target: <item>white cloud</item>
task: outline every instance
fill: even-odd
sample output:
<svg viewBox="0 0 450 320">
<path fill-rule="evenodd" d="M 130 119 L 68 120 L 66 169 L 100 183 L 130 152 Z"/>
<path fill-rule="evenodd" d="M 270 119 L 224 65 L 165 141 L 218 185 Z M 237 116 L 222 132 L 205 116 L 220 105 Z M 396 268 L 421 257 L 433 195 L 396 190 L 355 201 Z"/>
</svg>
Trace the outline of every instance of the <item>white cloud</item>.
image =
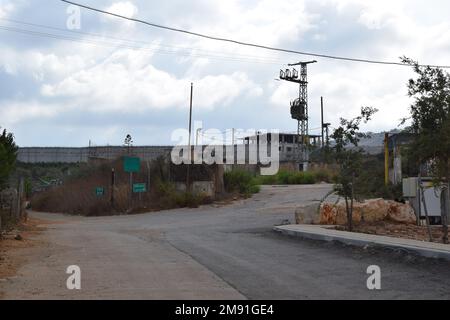
<svg viewBox="0 0 450 320">
<path fill-rule="evenodd" d="M 135 17 L 138 13 L 138 9 L 132 2 L 128 1 L 123 1 L 125 2 L 117 2 L 113 4 L 106 9 L 106 11 L 116 14 L 131 18 Z"/>
<path fill-rule="evenodd" d="M 12 101 L 3 101 L 0 105 L 0 119 L 2 119 L 2 124 L 10 126 L 24 121 L 31 120 L 38 122 L 44 118 L 50 118 L 54 116 L 58 113 L 58 107 L 53 105 L 45 104 L 35 101 L 24 101 L 20 102 Z"/>
<path fill-rule="evenodd" d="M 158 134 L 158 141 L 168 134 L 165 130 L 172 125 L 164 122 L 189 104 L 189 83 L 195 82 L 194 103 L 206 122 L 218 121 L 216 111 L 223 112 L 224 107 L 238 110 L 245 100 L 245 112 L 258 115 L 258 121 L 286 131 L 295 125 L 289 114 L 289 102 L 298 95 L 298 87 L 293 84 L 274 82 L 279 67 L 302 57 L 207 40 L 142 26 L 112 17 L 92 15 L 92 21 L 83 15 L 83 31 L 133 40 L 140 40 L 158 45 L 166 52 L 165 56 L 143 50 L 132 50 L 61 41 L 12 34 L 0 44 L 0 73 L 6 73 L 4 79 L 14 79 L 0 95 L 0 118 L 2 122 L 14 123 L 17 128 L 31 120 L 64 118 L 66 126 L 83 124 L 88 132 L 94 132 L 106 116 L 120 137 L 122 128 L 136 120 L 129 113 L 135 113 L 152 119 L 154 114 L 163 119 L 150 124 Z M 249 1 L 239 0 L 217 1 L 200 0 L 189 4 L 181 0 L 170 0 L 160 3 L 138 0 L 113 2 L 105 9 L 119 14 L 200 32 L 250 42 L 295 49 L 366 58 L 398 61 L 399 56 L 406 55 L 425 63 L 447 64 L 450 51 L 450 23 L 447 17 L 450 7 L 449 0 L 436 0 L 437 11 L 430 4 L 415 0 L 378 1 L 356 0 L 271 0 Z M 327 120 L 336 124 L 340 117 L 354 117 L 362 105 L 374 106 L 381 110 L 368 127 L 375 131 L 396 127 L 399 118 L 407 115 L 410 102 L 406 95 L 406 82 L 413 75 L 409 68 L 376 66 L 318 59 L 319 63 L 309 70 L 311 127 L 315 127 L 319 120 L 319 98 L 325 96 Z M 0 0 L 0 17 L 19 12 L 18 19 L 50 25 L 35 12 L 41 5 L 27 2 L 24 10 L 20 11 L 19 2 Z M 247 59 L 254 60 L 256 56 L 280 61 L 279 65 L 246 63 Z M 252 120 L 242 120 L 231 116 L 223 120 L 237 121 L 236 126 L 246 127 Z M 191 56 L 189 48 L 198 48 Z M 84 124 L 84 114 L 91 120 Z M 78 120 L 72 120 L 72 115 L 80 115 Z"/>
<path fill-rule="evenodd" d="M 0 2 L 0 18 L 4 19 L 5 18 L 12 13 L 15 9 L 15 7 L 13 3 L 2 0 Z"/>
<path fill-rule="evenodd" d="M 192 79 L 184 78 L 178 78 L 168 72 L 158 69 L 152 65 L 145 53 L 133 50 L 119 50 L 103 61 L 90 68 L 75 73 L 54 84 L 45 84 L 42 88 L 42 94 L 49 97 L 68 97 L 85 105 L 89 105 L 89 109 L 99 111 L 124 110 L 141 110 L 162 109 L 184 107 L 189 95 L 189 84 Z M 210 75 L 195 79 L 196 95 L 196 107 L 211 110 L 220 105 L 227 105 L 242 94 L 248 92 L 252 94 L 258 94 L 258 88 L 243 72 L 235 72 L 230 74 Z"/>
</svg>

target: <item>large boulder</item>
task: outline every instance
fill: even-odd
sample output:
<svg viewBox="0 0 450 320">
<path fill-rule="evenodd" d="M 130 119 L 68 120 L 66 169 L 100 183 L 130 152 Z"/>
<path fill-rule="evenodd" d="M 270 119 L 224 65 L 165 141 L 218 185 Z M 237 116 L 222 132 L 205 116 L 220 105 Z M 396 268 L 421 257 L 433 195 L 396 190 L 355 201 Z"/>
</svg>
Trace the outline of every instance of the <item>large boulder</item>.
<svg viewBox="0 0 450 320">
<path fill-rule="evenodd" d="M 296 223 L 299 224 L 320 224 L 321 222 L 321 217 L 319 211 L 319 203 L 297 208 L 295 213 Z"/>
<path fill-rule="evenodd" d="M 417 222 L 417 218 L 415 214 L 414 210 L 409 204 L 405 205 L 400 203 L 390 201 L 389 206 L 388 213 L 387 215 L 387 219 L 397 222 L 407 224 L 414 224 Z"/>
<path fill-rule="evenodd" d="M 416 224 L 416 217 L 413 208 L 408 204 L 399 203 L 392 201 L 388 201 L 381 199 L 374 199 L 363 202 L 354 202 L 353 209 L 353 222 L 356 224 L 363 222 L 371 223 L 385 220 L 389 220 L 401 223 L 410 224 Z M 323 203 L 320 208 L 319 219 L 319 223 L 325 225 L 342 225 L 347 223 L 347 215 L 346 204 L 344 200 L 334 203 Z M 303 216 L 307 217 L 305 209 L 304 211 Z M 307 219 L 303 219 L 303 221 L 308 221 Z"/>
</svg>

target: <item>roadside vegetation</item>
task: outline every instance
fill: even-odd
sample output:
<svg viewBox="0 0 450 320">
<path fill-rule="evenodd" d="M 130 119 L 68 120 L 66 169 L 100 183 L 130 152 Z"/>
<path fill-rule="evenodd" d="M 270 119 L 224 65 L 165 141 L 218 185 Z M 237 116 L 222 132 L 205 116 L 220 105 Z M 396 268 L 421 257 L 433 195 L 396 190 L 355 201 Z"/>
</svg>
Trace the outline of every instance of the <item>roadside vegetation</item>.
<svg viewBox="0 0 450 320">
<path fill-rule="evenodd" d="M 306 172 L 297 172 L 284 170 L 280 170 L 276 175 L 270 176 L 259 176 L 255 177 L 255 183 L 259 185 L 304 185 L 320 183 L 330 183 L 334 182 L 336 178 L 336 174 L 332 170 L 322 169 L 319 169 Z"/>
<path fill-rule="evenodd" d="M 224 180 L 226 191 L 230 193 L 239 193 L 249 198 L 253 194 L 259 193 L 262 185 L 307 185 L 321 183 L 333 183 L 336 179 L 336 173 L 329 169 L 319 169 L 306 172 L 297 172 L 285 170 L 281 170 L 275 175 L 268 176 L 256 175 L 244 170 L 238 169 L 225 173 Z"/>
<path fill-rule="evenodd" d="M 113 162 L 86 165 L 80 168 L 71 176 L 64 178 L 64 182 L 60 185 L 53 186 L 46 190 L 35 194 L 31 200 L 31 206 L 33 210 L 46 212 L 63 213 L 86 216 L 96 216 L 145 212 L 187 207 L 194 208 L 204 204 L 212 203 L 212 198 L 205 194 L 177 190 L 175 182 L 170 181 L 168 166 L 164 159 L 158 159 L 150 163 L 148 167 L 140 173 L 132 175 L 134 183 L 143 183 L 150 187 L 147 192 L 140 194 L 133 194 L 130 201 L 131 188 L 129 182 L 129 174 L 123 171 L 123 160 L 119 159 Z M 114 168 L 115 176 L 114 189 L 111 185 L 112 168 Z M 103 194 L 96 194 L 96 188 L 102 188 Z"/>
<path fill-rule="evenodd" d="M 253 194 L 260 193 L 260 187 L 257 182 L 254 176 L 250 173 L 246 171 L 242 170 L 233 170 L 224 174 L 224 182 L 225 188 L 228 193 L 238 193 L 244 195 L 245 197 L 249 197 Z"/>
<path fill-rule="evenodd" d="M 0 134 L 0 237 L 3 230 L 8 230 L 14 227 L 18 221 L 15 216 L 11 206 L 15 198 L 7 197 L 4 191 L 9 188 L 11 184 L 10 177 L 14 170 L 15 170 L 18 147 L 15 143 L 13 134 L 8 132 L 4 129 Z"/>
</svg>

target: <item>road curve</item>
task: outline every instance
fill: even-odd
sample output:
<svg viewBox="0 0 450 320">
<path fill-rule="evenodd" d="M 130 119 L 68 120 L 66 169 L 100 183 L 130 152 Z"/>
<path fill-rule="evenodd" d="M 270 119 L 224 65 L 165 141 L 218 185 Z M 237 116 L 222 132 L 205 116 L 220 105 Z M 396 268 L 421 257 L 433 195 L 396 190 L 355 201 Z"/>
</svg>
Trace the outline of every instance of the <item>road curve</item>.
<svg viewBox="0 0 450 320">
<path fill-rule="evenodd" d="M 63 215 L 32 213 L 37 218 L 61 222 L 49 224 L 41 237 L 46 245 L 17 251 L 13 254 L 27 256 L 27 261 L 19 271 L 17 277 L 0 282 L 0 287 L 5 299 L 450 299 L 450 265 L 445 262 L 423 259 L 403 254 L 377 250 L 364 250 L 340 245 L 294 239 L 275 234 L 271 227 L 292 219 L 295 207 L 318 200 L 330 190 L 330 185 L 309 186 L 263 187 L 261 193 L 250 199 L 224 206 L 214 205 L 193 209 L 183 209 L 129 216 L 92 218 L 71 217 Z M 82 270 L 82 290 L 69 291 L 66 287 L 66 267 L 77 264 Z M 369 291 L 366 285 L 367 277 L 366 270 L 369 265 L 379 265 L 382 271 L 382 291 Z"/>
</svg>

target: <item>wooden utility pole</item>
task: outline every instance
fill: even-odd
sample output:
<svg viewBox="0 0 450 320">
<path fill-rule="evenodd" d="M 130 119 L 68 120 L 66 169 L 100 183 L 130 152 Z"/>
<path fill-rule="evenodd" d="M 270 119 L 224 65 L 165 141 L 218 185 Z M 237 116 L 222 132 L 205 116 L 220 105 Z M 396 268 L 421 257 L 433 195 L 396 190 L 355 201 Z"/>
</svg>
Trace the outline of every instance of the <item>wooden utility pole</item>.
<svg viewBox="0 0 450 320">
<path fill-rule="evenodd" d="M 192 161 L 191 139 L 192 133 L 192 119 L 193 99 L 193 83 L 191 83 L 190 105 L 189 122 L 189 140 L 188 142 L 189 162 L 187 165 L 187 171 L 186 186 L 186 190 L 189 192 L 191 189 L 190 172 L 190 168 Z"/>
</svg>

